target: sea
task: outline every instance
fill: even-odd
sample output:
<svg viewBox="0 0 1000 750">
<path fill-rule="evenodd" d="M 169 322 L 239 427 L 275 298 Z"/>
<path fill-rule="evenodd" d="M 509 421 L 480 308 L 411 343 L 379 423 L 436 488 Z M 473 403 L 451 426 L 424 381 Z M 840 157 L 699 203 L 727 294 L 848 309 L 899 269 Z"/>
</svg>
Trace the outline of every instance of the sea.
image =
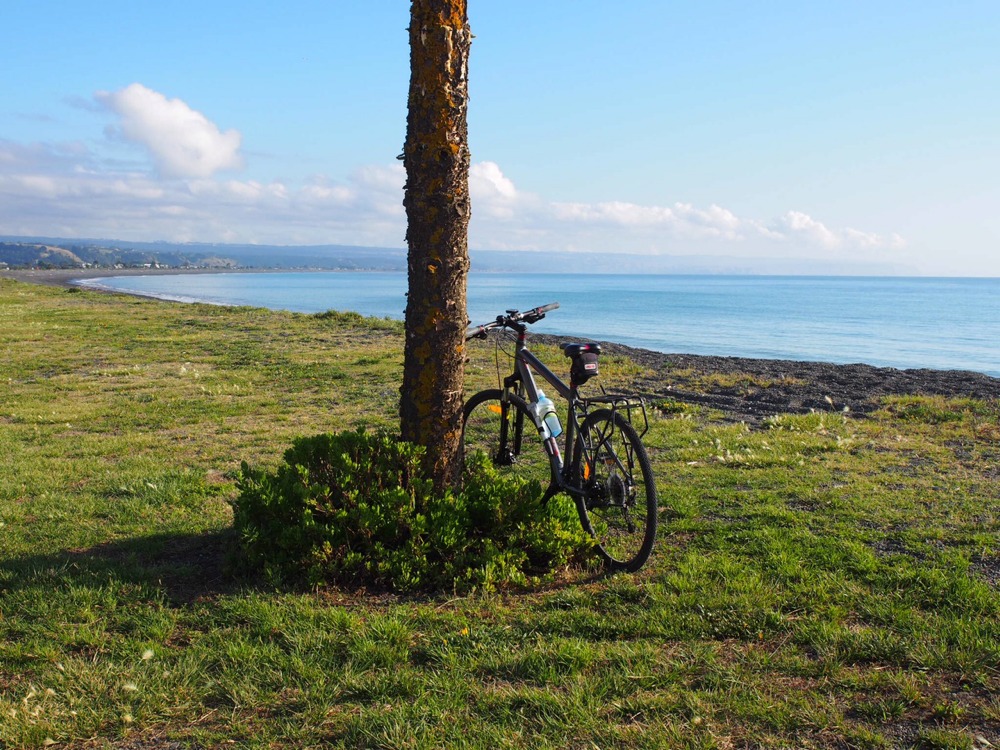
<svg viewBox="0 0 1000 750">
<path fill-rule="evenodd" d="M 522 310 L 557 301 L 561 306 L 532 327 L 535 332 L 574 336 L 584 340 L 611 341 L 662 352 L 863 364 L 891 367 L 972 370 L 1000 377 L 1000 278 L 945 278 L 684 275 L 471 273 L 468 283 L 468 310 L 471 323 L 486 323 L 509 308 Z M 178 301 L 260 307 L 309 313 L 331 310 L 355 311 L 364 315 L 403 319 L 407 282 L 405 272 L 310 271 L 123 276 L 80 281 L 84 285 Z"/>
</svg>

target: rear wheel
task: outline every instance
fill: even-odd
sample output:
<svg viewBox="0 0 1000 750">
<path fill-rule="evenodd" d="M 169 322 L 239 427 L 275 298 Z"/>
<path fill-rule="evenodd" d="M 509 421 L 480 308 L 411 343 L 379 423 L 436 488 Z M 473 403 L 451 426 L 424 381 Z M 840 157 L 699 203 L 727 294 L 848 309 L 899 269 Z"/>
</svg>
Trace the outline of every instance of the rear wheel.
<svg viewBox="0 0 1000 750">
<path fill-rule="evenodd" d="M 584 529 L 596 539 L 599 552 L 611 569 L 633 572 L 641 568 L 650 556 L 656 535 L 658 503 L 654 480 L 648 456 L 634 428 L 621 414 L 608 409 L 600 409 L 589 414 L 582 424 L 574 452 L 574 472 L 585 491 L 583 496 L 577 498 L 577 507 Z"/>
<path fill-rule="evenodd" d="M 462 440 L 462 462 L 469 462 L 477 452 L 482 452 L 501 473 L 539 482 L 543 490 L 547 487 L 551 480 L 550 462 L 526 403 L 518 396 L 510 394 L 507 404 L 502 401 L 503 392 L 498 389 L 490 389 L 474 395 L 465 405 Z"/>
</svg>

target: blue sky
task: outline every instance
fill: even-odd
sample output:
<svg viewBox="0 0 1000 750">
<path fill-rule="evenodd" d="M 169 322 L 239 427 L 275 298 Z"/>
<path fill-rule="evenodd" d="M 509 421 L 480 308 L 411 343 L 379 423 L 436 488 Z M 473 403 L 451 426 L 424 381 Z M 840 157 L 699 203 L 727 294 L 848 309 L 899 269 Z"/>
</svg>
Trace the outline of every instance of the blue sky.
<svg viewBox="0 0 1000 750">
<path fill-rule="evenodd" d="M 673 2 L 637 0 L 621 5 L 585 0 L 471 0 L 470 129 L 473 203 L 472 248 L 579 250 L 677 255 L 880 264 L 922 274 L 1000 276 L 1000 2 Z M 403 245 L 402 168 L 397 159 L 405 136 L 409 4 L 400 0 L 247 2 L 87 3 L 41 0 L 6 4 L 0 110 L 0 234 L 241 243 Z"/>
</svg>

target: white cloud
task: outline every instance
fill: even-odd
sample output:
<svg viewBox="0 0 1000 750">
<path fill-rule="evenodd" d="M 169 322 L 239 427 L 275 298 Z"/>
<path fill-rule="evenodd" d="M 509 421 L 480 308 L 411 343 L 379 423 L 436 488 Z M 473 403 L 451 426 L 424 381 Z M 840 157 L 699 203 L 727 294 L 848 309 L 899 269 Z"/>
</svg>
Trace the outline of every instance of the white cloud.
<svg viewBox="0 0 1000 750">
<path fill-rule="evenodd" d="M 693 229 L 699 229 L 714 237 L 721 237 L 736 240 L 743 238 L 744 223 L 734 213 L 713 203 L 708 209 L 699 209 L 688 203 L 677 203 L 674 207 L 675 215 Z"/>
<path fill-rule="evenodd" d="M 687 202 L 676 202 L 671 205 L 647 205 L 624 201 L 586 202 L 554 202 L 519 190 L 494 162 L 474 165 L 469 176 L 473 200 L 472 245 L 500 249 L 519 248 L 697 254 L 758 254 L 784 256 L 829 257 L 863 251 L 898 249 L 906 245 L 899 235 L 884 236 L 848 228 L 836 231 L 803 212 L 790 210 L 770 221 L 739 216 L 731 210 L 713 203 L 704 209 Z"/>
<path fill-rule="evenodd" d="M 887 237 L 850 228 L 839 230 L 832 230 L 821 222 L 800 211 L 788 211 L 767 230 L 769 236 L 775 239 L 808 243 L 833 251 L 871 250 L 886 249 L 901 249 L 906 245 L 905 241 L 899 234 L 893 233 Z"/>
<path fill-rule="evenodd" d="M 676 225 L 677 218 L 670 208 L 654 206 L 643 206 L 626 202 L 612 201 L 591 204 L 585 203 L 550 203 L 550 212 L 553 218 L 568 222 L 578 222 L 601 225 L 616 225 L 621 227 L 662 226 Z"/>
<path fill-rule="evenodd" d="M 796 235 L 825 247 L 833 248 L 840 244 L 840 238 L 831 231 L 823 224 L 804 213 L 796 211 L 788 211 L 778 222 L 779 232 L 783 231 L 792 235 Z"/>
<path fill-rule="evenodd" d="M 350 176 L 344 183 L 318 178 L 305 185 L 226 179 L 161 180 L 144 172 L 104 172 L 64 170 L 60 175 L 32 168 L 22 161 L 12 169 L 0 158 L 0 234 L 81 237 L 109 237 L 138 240 L 156 238 L 178 241 L 223 241 L 286 244 L 335 243 L 401 247 L 406 221 L 401 202 L 401 179 L 393 190 L 372 188 L 371 180 L 388 182 L 392 167 Z"/>
<path fill-rule="evenodd" d="M 116 92 L 97 92 L 95 99 L 119 117 L 119 123 L 113 134 L 147 149 L 162 176 L 180 178 L 208 177 L 219 171 L 239 169 L 243 162 L 239 151 L 242 137 L 239 131 L 233 129 L 223 132 L 205 116 L 179 99 L 171 99 L 138 83 L 134 83 Z"/>
<path fill-rule="evenodd" d="M 216 173 L 240 165 L 239 132 L 224 132 L 185 104 L 135 84 L 118 92 L 98 95 L 106 108 L 120 116 L 121 136 L 146 147 L 159 168 L 158 174 L 133 163 L 112 162 L 81 142 L 26 145 L 0 140 L 0 234 L 292 244 L 334 243 L 402 247 L 406 229 L 402 203 L 405 172 L 399 163 L 363 167 L 340 179 L 320 174 L 300 183 L 222 178 Z M 469 245 L 483 249 L 551 250 L 832 259 L 902 258 L 903 239 L 897 234 L 882 235 L 850 228 L 836 228 L 802 211 L 788 210 L 772 220 L 743 216 L 721 205 L 697 206 L 687 201 L 663 205 L 618 201 L 586 202 L 553 201 L 518 188 L 495 162 L 473 164 L 469 175 L 473 209 Z"/>
<path fill-rule="evenodd" d="M 479 198 L 488 200 L 492 198 L 497 198 L 508 201 L 516 199 L 518 194 L 513 182 L 504 175 L 498 165 L 491 161 L 477 162 L 470 166 L 469 180 L 470 184 L 470 192 L 473 199 Z"/>
<path fill-rule="evenodd" d="M 907 243 L 902 236 L 897 233 L 891 233 L 887 238 L 877 234 L 863 232 L 849 228 L 842 231 L 847 242 L 862 248 L 879 248 L 886 247 L 894 249 L 899 249 L 905 247 Z"/>
</svg>

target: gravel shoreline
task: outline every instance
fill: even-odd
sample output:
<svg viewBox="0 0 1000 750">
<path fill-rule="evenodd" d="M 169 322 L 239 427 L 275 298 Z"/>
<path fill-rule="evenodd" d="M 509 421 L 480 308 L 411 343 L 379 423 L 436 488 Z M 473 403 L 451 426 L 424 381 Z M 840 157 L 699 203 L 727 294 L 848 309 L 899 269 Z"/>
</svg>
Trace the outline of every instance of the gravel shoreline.
<svg viewBox="0 0 1000 750">
<path fill-rule="evenodd" d="M 637 379 L 636 389 L 648 399 L 674 401 L 703 406 L 723 412 L 725 419 L 756 425 L 769 416 L 817 411 L 840 412 L 861 418 L 881 407 L 882 397 L 908 395 L 1000 400 L 1000 379 L 976 372 L 958 370 L 902 369 L 861 364 L 839 364 L 822 362 L 748 358 L 659 352 L 631 347 L 611 342 L 601 342 L 603 354 L 628 356 L 648 371 Z M 540 334 L 531 337 L 536 342 L 558 344 L 570 338 Z"/>
<path fill-rule="evenodd" d="M 630 357 L 648 371 L 637 382 L 638 390 L 651 399 L 668 400 L 701 405 L 723 412 L 727 419 L 757 423 L 769 416 L 784 413 L 803 413 L 811 411 L 834 411 L 863 416 L 878 408 L 881 397 L 897 395 L 921 395 L 1000 400 L 1000 379 L 976 372 L 955 370 L 901 369 L 866 365 L 666 353 L 630 347 L 611 342 L 602 342 L 603 352 Z M 113 276 L 162 274 L 235 272 L 228 269 L 62 269 L 58 270 L 3 270 L 0 275 L 25 282 L 72 288 L 74 280 Z M 556 343 L 567 338 L 538 334 L 531 337 L 534 341 Z"/>
</svg>

